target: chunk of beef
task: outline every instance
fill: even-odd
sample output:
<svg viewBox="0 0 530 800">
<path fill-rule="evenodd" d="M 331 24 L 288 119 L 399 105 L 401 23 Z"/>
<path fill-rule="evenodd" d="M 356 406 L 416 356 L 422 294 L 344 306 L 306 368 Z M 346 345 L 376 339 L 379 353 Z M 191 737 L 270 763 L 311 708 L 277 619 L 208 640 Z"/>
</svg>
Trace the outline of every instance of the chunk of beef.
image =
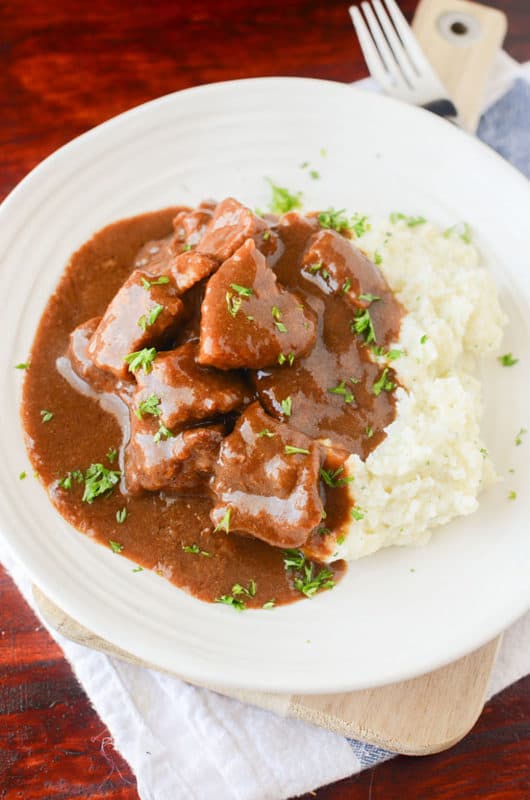
<svg viewBox="0 0 530 800">
<path fill-rule="evenodd" d="M 222 443 L 213 483 L 216 503 L 211 513 L 213 523 L 226 532 L 243 532 L 279 547 L 299 547 L 305 543 L 312 530 L 318 525 L 322 517 L 323 507 L 319 493 L 319 472 L 321 457 L 318 445 L 307 437 L 268 416 L 258 403 L 253 403 L 240 417 L 233 431 Z"/>
<path fill-rule="evenodd" d="M 379 268 L 360 250 L 347 239 L 334 230 L 322 230 L 312 236 L 303 259 L 302 274 L 306 280 L 318 286 L 323 293 L 342 297 L 358 313 L 368 308 L 379 341 L 387 340 L 391 341 L 398 337 L 401 314 L 400 305 L 395 298 Z"/>
<path fill-rule="evenodd" d="M 69 339 L 68 356 L 73 371 L 83 380 L 90 384 L 92 388 L 98 391 L 111 391 L 114 383 L 113 377 L 106 372 L 97 368 L 91 359 L 88 355 L 88 346 L 90 340 L 101 320 L 101 317 L 95 317 L 80 325 L 71 332 Z"/>
<path fill-rule="evenodd" d="M 199 243 L 197 249 L 202 252 L 213 256 L 222 262 L 231 257 L 243 244 L 249 238 L 259 239 L 268 228 L 267 223 L 233 198 L 226 198 L 216 207 L 212 220 Z"/>
<path fill-rule="evenodd" d="M 210 206 L 201 204 L 198 208 L 192 211 L 182 211 L 173 219 L 173 225 L 175 232 L 175 244 L 180 243 L 181 245 L 196 246 L 202 238 L 208 226 L 211 222 L 214 214 L 214 209 Z"/>
<path fill-rule="evenodd" d="M 205 494 L 214 469 L 219 449 L 224 433 L 224 427 L 220 425 L 189 429 L 169 437 L 160 436 L 156 441 L 159 424 L 153 417 L 139 419 L 131 412 L 131 436 L 125 452 L 125 475 L 127 490 L 132 494 L 137 494 L 143 491 L 155 491 L 164 490 L 186 495 Z"/>
<path fill-rule="evenodd" d="M 219 265 L 217 260 L 211 256 L 192 250 L 187 252 L 183 252 L 169 261 L 165 269 L 165 273 L 171 276 L 180 294 L 182 294 L 190 289 L 197 283 L 211 275 L 217 269 Z"/>
<path fill-rule="evenodd" d="M 124 283 L 107 308 L 88 345 L 88 354 L 96 366 L 121 378 L 127 377 L 128 365 L 124 360 L 128 354 L 157 344 L 175 329 L 184 311 L 184 307 L 172 282 L 161 284 L 150 285 L 153 276 L 143 270 L 135 270 Z"/>
<path fill-rule="evenodd" d="M 256 247 L 254 240 L 250 239 L 209 279 L 201 311 L 199 362 L 225 369 L 244 367 L 254 369 L 275 364 L 284 356 L 293 358 L 308 353 L 314 345 L 316 337 L 316 316 L 310 308 L 302 304 L 299 296 L 280 287 L 273 271 L 267 267 L 265 258 Z"/>
<path fill-rule="evenodd" d="M 219 372 L 199 365 L 196 361 L 198 349 L 197 343 L 191 341 L 174 350 L 159 353 L 153 362 L 151 370 L 147 373 L 143 371 L 136 374 L 138 387 L 132 399 L 136 407 L 153 397 L 157 398 L 156 413 L 167 428 L 228 413 L 251 401 L 251 393 L 243 378 L 237 373 Z"/>
<path fill-rule="evenodd" d="M 146 272 L 151 276 L 159 276 L 165 274 L 168 267 L 175 258 L 174 241 L 174 236 L 173 234 L 161 239 L 147 241 L 138 252 L 135 259 L 134 264 L 135 269 L 140 269 Z M 181 252 L 182 248 L 180 246 L 177 252 Z"/>
</svg>

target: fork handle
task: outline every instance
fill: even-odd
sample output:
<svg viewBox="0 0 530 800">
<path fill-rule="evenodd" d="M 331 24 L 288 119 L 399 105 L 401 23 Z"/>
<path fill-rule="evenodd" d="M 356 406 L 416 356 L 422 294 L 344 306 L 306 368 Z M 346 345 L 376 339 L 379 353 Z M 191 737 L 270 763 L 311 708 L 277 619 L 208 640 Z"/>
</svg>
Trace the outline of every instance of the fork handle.
<svg viewBox="0 0 530 800">
<path fill-rule="evenodd" d="M 421 107 L 439 116 L 446 117 L 457 117 L 458 113 L 456 108 L 452 102 L 448 99 L 438 99 L 425 104 Z"/>
</svg>

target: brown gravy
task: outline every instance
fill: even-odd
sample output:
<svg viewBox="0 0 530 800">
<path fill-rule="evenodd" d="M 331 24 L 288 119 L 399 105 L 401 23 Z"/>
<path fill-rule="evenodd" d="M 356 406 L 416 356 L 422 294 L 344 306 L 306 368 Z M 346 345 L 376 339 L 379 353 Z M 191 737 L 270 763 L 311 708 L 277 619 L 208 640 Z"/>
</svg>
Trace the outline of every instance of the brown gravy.
<svg viewBox="0 0 530 800">
<path fill-rule="evenodd" d="M 83 322 L 101 315 L 132 269 L 139 251 L 148 242 L 169 236 L 177 208 L 170 208 L 117 222 L 103 229 L 74 254 L 46 308 L 37 331 L 24 384 L 22 415 L 30 458 L 58 511 L 75 527 L 107 547 L 111 541 L 120 544 L 122 554 L 143 567 L 151 569 L 197 597 L 210 602 L 230 592 L 236 582 L 246 587 L 253 580 L 258 588 L 254 597 L 245 597 L 245 605 L 259 607 L 273 599 L 277 605 L 303 598 L 293 586 L 293 572 L 285 569 L 283 551 L 250 537 L 214 533 L 209 516 L 213 501 L 208 497 L 182 497 L 163 492 L 129 495 L 117 490 L 91 504 L 82 503 L 83 486 L 74 482 L 69 492 L 58 487 L 58 481 L 69 472 L 86 469 L 91 463 L 104 463 L 108 468 L 123 469 L 123 431 L 114 414 L 104 410 L 96 398 L 79 392 L 58 370 L 57 363 L 64 365 L 70 333 Z M 269 260 L 283 286 L 292 287 L 321 311 L 319 336 L 313 351 L 289 372 L 274 368 L 258 372 L 254 384 L 264 407 L 275 417 L 282 397 L 289 392 L 293 397 L 292 426 L 311 437 L 331 435 L 345 451 L 358 452 L 364 458 L 384 437 L 383 429 L 395 414 L 393 394 L 384 391 L 375 399 L 368 389 L 382 370 L 371 362 L 350 332 L 351 315 L 336 297 L 323 298 L 316 281 L 297 267 L 311 231 L 279 225 L 276 229 L 281 247 Z M 322 486 L 327 516 L 326 528 L 338 532 L 348 524 L 351 501 L 346 488 Z M 345 376 L 356 377 L 355 395 L 359 413 L 352 415 L 338 396 L 332 404 L 326 388 L 337 385 Z M 394 313 L 383 318 L 375 308 L 374 323 L 380 344 L 387 345 L 399 332 L 400 315 L 394 300 Z M 320 536 L 313 534 L 307 551 L 316 554 L 334 550 L 336 535 Z M 197 333 L 197 322 L 194 314 L 176 340 L 179 344 Z M 345 571 L 345 562 L 337 561 L 328 566 L 336 582 Z M 340 371 L 329 365 L 328 347 L 340 351 Z M 127 519 L 120 525 L 115 514 L 126 507 Z M 307 387 L 310 380 L 312 402 L 295 384 Z M 53 419 L 43 424 L 42 409 L 53 411 Z M 201 290 L 190 290 L 198 307 Z M 112 463 L 105 454 L 118 451 Z"/>
</svg>

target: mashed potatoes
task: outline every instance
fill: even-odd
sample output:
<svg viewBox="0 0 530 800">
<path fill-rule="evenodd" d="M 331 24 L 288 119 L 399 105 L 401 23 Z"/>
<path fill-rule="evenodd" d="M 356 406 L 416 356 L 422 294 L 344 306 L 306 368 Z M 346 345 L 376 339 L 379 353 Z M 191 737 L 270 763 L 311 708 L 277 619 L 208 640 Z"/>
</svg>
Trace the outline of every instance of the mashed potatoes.
<svg viewBox="0 0 530 800">
<path fill-rule="evenodd" d="M 358 243 L 379 265 L 392 289 L 408 313 L 403 319 L 399 341 L 395 345 L 403 355 L 392 363 L 402 387 L 396 391 L 397 417 L 388 427 L 386 440 L 363 462 L 356 454 L 347 459 L 348 472 L 355 477 L 349 488 L 362 518 L 352 522 L 349 533 L 338 550 L 338 557 L 352 560 L 370 554 L 385 546 L 422 543 L 428 540 L 431 530 L 457 516 L 472 513 L 478 506 L 477 496 L 484 484 L 492 480 L 494 473 L 480 435 L 481 387 L 474 373 L 480 358 L 495 353 L 500 345 L 505 318 L 500 308 L 495 285 L 488 271 L 479 265 L 479 256 L 464 227 L 456 227 L 445 234 L 428 222 L 410 225 L 410 219 L 374 223 Z"/>
</svg>

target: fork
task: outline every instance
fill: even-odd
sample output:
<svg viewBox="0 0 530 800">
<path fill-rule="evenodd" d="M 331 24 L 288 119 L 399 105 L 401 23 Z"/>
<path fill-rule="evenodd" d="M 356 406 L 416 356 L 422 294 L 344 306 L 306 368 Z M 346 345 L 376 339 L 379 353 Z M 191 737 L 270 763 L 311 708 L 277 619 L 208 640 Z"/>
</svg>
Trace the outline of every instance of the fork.
<svg viewBox="0 0 530 800">
<path fill-rule="evenodd" d="M 402 100 L 422 107 L 440 116 L 458 123 L 458 113 L 445 88 L 425 56 L 417 40 L 399 8 L 394 0 L 385 0 L 385 6 L 381 0 L 372 0 L 372 3 L 366 1 L 361 3 L 365 19 L 357 6 L 350 6 L 349 11 L 366 63 L 371 74 L 388 94 Z"/>
</svg>

